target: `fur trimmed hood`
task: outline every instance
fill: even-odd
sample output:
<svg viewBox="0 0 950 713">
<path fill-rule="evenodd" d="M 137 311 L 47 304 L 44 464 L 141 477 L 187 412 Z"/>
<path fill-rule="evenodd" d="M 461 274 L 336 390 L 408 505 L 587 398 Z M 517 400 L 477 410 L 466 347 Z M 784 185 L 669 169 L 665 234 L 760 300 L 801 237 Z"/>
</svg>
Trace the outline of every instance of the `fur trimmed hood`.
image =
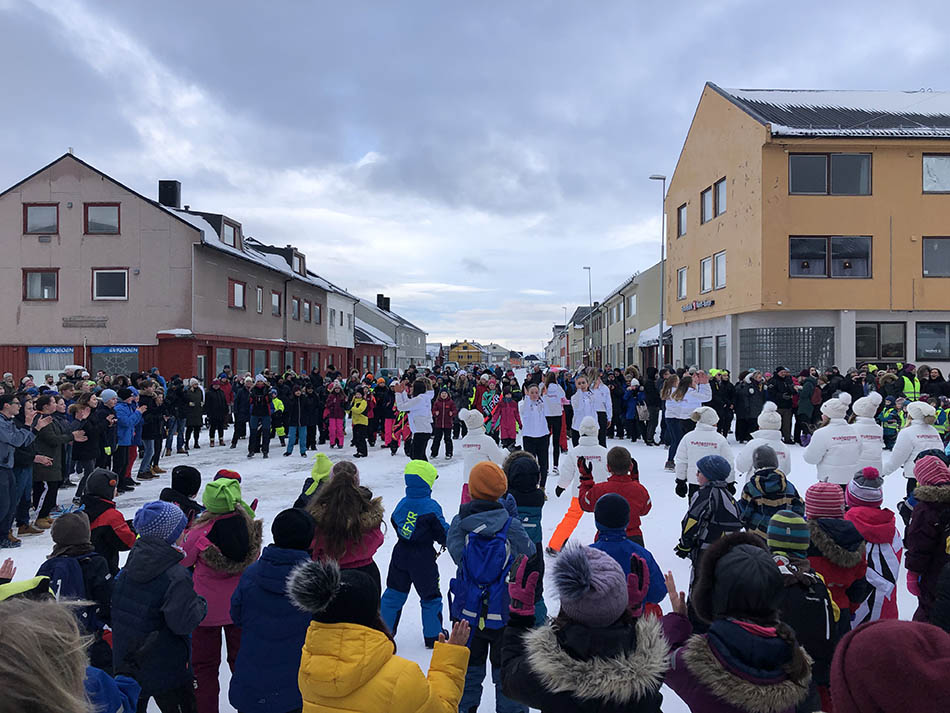
<svg viewBox="0 0 950 713">
<path fill-rule="evenodd" d="M 528 631 L 522 636 L 527 663 L 544 687 L 551 692 L 568 694 L 580 701 L 591 700 L 601 701 L 612 707 L 654 695 L 660 688 L 670 660 L 669 646 L 664 637 L 660 619 L 651 616 L 638 619 L 636 625 L 637 648 L 609 658 L 596 657 L 586 660 L 574 658 L 560 645 L 554 627 L 549 623 Z"/>
<path fill-rule="evenodd" d="M 807 665 L 801 666 L 807 673 L 799 681 L 790 678 L 774 683 L 752 681 L 726 670 L 703 635 L 692 635 L 682 649 L 683 661 L 691 675 L 714 696 L 747 713 L 777 713 L 794 708 L 807 696 L 811 679 L 810 668 L 811 660 L 801 647 L 797 646 L 794 653 L 795 658 L 807 660 Z"/>
<path fill-rule="evenodd" d="M 235 511 L 235 516 L 243 519 L 247 525 L 249 537 L 249 544 L 247 554 L 243 561 L 237 562 L 227 557 L 213 544 L 199 553 L 199 558 L 212 569 L 230 575 L 240 574 L 259 558 L 262 545 L 262 531 L 263 521 L 259 519 L 254 520 L 239 506 Z M 206 511 L 197 517 L 191 528 L 196 528 L 223 516 L 213 514 Z"/>
<path fill-rule="evenodd" d="M 821 555 L 834 565 L 848 569 L 858 566 L 863 560 L 865 556 L 865 541 L 859 536 L 850 538 L 851 541 L 839 542 L 840 538 L 836 539 L 835 533 L 829 530 L 823 523 L 844 523 L 857 532 L 852 523 L 842 520 L 835 520 L 820 519 L 807 521 L 812 545 L 816 548 Z"/>
<path fill-rule="evenodd" d="M 950 504 L 950 486 L 918 485 L 914 492 L 914 496 L 918 501 L 939 504 Z"/>
<path fill-rule="evenodd" d="M 371 500 L 370 508 L 359 515 L 360 525 L 360 529 L 362 533 L 370 532 L 380 528 L 384 520 L 384 509 L 381 497 L 376 497 Z M 320 503 L 312 501 L 308 509 L 315 521 L 317 530 L 325 529 L 323 525 L 323 520 L 325 513 L 325 507 Z"/>
</svg>

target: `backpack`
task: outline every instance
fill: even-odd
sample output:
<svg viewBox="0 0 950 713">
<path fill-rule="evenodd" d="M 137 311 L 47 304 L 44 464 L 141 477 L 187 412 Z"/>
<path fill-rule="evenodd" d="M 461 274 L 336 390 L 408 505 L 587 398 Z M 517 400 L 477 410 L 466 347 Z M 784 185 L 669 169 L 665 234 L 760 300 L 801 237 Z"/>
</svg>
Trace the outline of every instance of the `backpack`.
<svg viewBox="0 0 950 713">
<path fill-rule="evenodd" d="M 45 560 L 37 571 L 37 576 L 45 576 L 49 578 L 49 589 L 57 601 L 68 600 L 87 600 L 88 595 L 84 573 L 78 557 L 59 556 Z M 74 611 L 81 630 L 87 633 L 92 633 L 102 629 L 103 625 L 96 614 L 98 606 L 94 605 L 76 608 Z"/>
<path fill-rule="evenodd" d="M 825 584 L 817 574 L 810 573 L 800 578 L 796 583 L 784 589 L 779 599 L 782 612 L 782 620 L 794 629 L 798 642 L 814 660 L 813 675 L 818 685 L 828 685 L 831 663 L 837 641 L 838 624 L 834 618 L 834 610 L 830 595 Z"/>
<path fill-rule="evenodd" d="M 503 528 L 496 533 L 489 535 L 474 532 L 467 534 L 461 562 L 455 577 L 449 583 L 449 606 L 450 616 L 453 621 L 466 620 L 473 629 L 501 629 L 507 624 L 509 603 L 507 576 L 512 564 L 512 560 L 507 534 L 513 518 L 509 516 Z"/>
<path fill-rule="evenodd" d="M 812 405 L 819 406 L 822 404 L 822 393 L 820 388 L 816 385 L 814 388 L 810 397 L 810 401 Z"/>
</svg>

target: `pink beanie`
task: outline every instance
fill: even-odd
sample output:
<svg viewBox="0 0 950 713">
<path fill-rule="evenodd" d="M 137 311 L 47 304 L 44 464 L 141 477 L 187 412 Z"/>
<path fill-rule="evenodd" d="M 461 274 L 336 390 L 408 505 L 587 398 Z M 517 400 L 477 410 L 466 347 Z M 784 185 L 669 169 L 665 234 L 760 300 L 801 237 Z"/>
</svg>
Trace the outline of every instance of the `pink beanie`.
<svg viewBox="0 0 950 713">
<path fill-rule="evenodd" d="M 805 516 L 808 521 L 819 518 L 842 518 L 845 510 L 844 492 L 841 487 L 833 483 L 825 482 L 820 482 L 810 486 L 806 491 L 805 498 Z"/>
<path fill-rule="evenodd" d="M 914 476 L 920 485 L 941 485 L 950 484 L 950 471 L 941 459 L 936 456 L 928 455 L 917 460 L 914 466 Z"/>
<path fill-rule="evenodd" d="M 872 467 L 866 467 L 857 473 L 848 485 L 845 495 L 846 504 L 850 507 L 866 506 L 873 507 L 879 507 L 883 502 L 883 482 L 877 469 Z"/>
</svg>

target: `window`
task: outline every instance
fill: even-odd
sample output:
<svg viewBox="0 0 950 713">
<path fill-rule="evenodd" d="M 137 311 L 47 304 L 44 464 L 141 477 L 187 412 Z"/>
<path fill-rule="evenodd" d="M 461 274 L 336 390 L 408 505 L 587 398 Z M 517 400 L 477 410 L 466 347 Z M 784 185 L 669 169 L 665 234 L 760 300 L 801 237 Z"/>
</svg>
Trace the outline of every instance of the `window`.
<svg viewBox="0 0 950 713">
<path fill-rule="evenodd" d="M 228 282 L 229 290 L 229 308 L 242 309 L 246 308 L 245 296 L 246 290 L 246 283 L 234 280 L 229 278 Z"/>
<path fill-rule="evenodd" d="M 84 233 L 89 234 L 120 234 L 120 209 L 118 203 L 85 203 L 84 208 Z"/>
<path fill-rule="evenodd" d="M 700 278 L 701 282 L 700 287 L 700 292 L 703 293 L 710 291 L 712 288 L 713 267 L 712 262 L 712 257 L 701 259 L 700 268 Z"/>
<path fill-rule="evenodd" d="M 677 299 L 681 300 L 686 299 L 687 291 L 687 267 L 677 269 Z"/>
<path fill-rule="evenodd" d="M 231 348 L 215 348 L 215 371 L 214 376 L 216 377 L 223 372 L 224 366 L 231 366 Z"/>
<path fill-rule="evenodd" d="M 263 288 L 260 286 L 256 286 L 256 310 L 259 315 L 263 312 L 264 301 L 263 294 Z"/>
<path fill-rule="evenodd" d="M 222 227 L 222 242 L 230 246 L 237 247 L 236 239 L 237 229 L 235 225 L 224 220 Z"/>
<path fill-rule="evenodd" d="M 683 339 L 683 366 L 688 368 L 696 363 L 696 338 Z"/>
<path fill-rule="evenodd" d="M 950 360 L 950 323 L 943 322 L 931 323 L 917 322 L 916 327 L 916 359 L 921 361 L 942 360 Z"/>
<path fill-rule="evenodd" d="M 923 277 L 950 277 L 950 238 L 942 237 L 924 237 L 923 242 Z"/>
<path fill-rule="evenodd" d="M 714 268 L 714 277 L 713 281 L 714 289 L 720 289 L 726 287 L 726 252 L 722 251 L 713 256 Z"/>
<path fill-rule="evenodd" d="M 276 373 L 280 371 L 280 366 L 281 352 L 276 350 L 269 350 L 269 367 L 272 372 Z"/>
<path fill-rule="evenodd" d="M 303 319 L 306 323 L 311 321 L 311 304 L 309 300 L 304 300 L 303 305 Z"/>
<path fill-rule="evenodd" d="M 238 374 L 242 374 L 250 371 L 250 361 L 251 349 L 240 348 L 235 350 L 236 354 L 235 361 L 235 368 L 233 373 Z"/>
<path fill-rule="evenodd" d="M 313 319 L 314 323 L 318 324 L 322 324 L 322 306 L 315 303 L 313 306 L 314 313 L 313 314 Z"/>
<path fill-rule="evenodd" d="M 727 201 L 726 179 L 722 178 L 714 184 L 715 216 L 723 215 L 726 211 Z"/>
<path fill-rule="evenodd" d="M 114 301 L 128 299 L 128 269 L 93 269 L 93 300 Z"/>
<path fill-rule="evenodd" d="M 303 261 L 302 257 L 298 254 L 294 254 L 292 260 L 292 267 L 293 271 L 299 274 L 304 274 Z"/>
<path fill-rule="evenodd" d="M 629 317 L 635 316 L 637 312 L 637 295 L 630 295 L 628 299 L 627 313 Z"/>
<path fill-rule="evenodd" d="M 727 348 L 726 335 L 720 335 L 715 337 L 716 361 L 716 368 L 721 369 L 728 369 Z"/>
<path fill-rule="evenodd" d="M 685 235 L 687 230 L 687 205 L 685 203 L 677 208 L 677 237 L 681 237 Z"/>
<path fill-rule="evenodd" d="M 857 322 L 855 339 L 856 355 L 857 359 L 873 361 L 884 360 L 903 360 L 905 356 L 905 322 Z"/>
<path fill-rule="evenodd" d="M 867 236 L 832 236 L 828 237 L 790 237 L 790 254 L 789 273 L 791 277 L 867 278 L 871 276 L 871 238 Z"/>
<path fill-rule="evenodd" d="M 266 350 L 255 349 L 253 353 L 253 370 L 254 374 L 260 374 L 267 366 L 267 357 Z"/>
<path fill-rule="evenodd" d="M 928 193 L 946 193 L 950 192 L 950 155 L 946 155 L 924 154 L 922 159 L 923 171 L 923 192 Z"/>
<path fill-rule="evenodd" d="M 714 342 L 713 337 L 701 337 L 699 340 L 699 368 L 703 370 L 708 370 L 714 367 L 713 358 L 714 360 Z"/>
<path fill-rule="evenodd" d="M 705 223 L 713 218 L 713 195 L 711 187 L 701 192 L 701 223 Z"/>
<path fill-rule="evenodd" d="M 271 302 L 272 314 L 274 316 L 281 316 L 281 293 L 277 291 L 272 291 L 272 298 Z"/>
<path fill-rule="evenodd" d="M 871 195 L 871 154 L 851 154 L 841 153 L 839 154 L 789 154 L 789 193 L 811 195 Z"/>
<path fill-rule="evenodd" d="M 334 308 L 330 308 L 329 315 L 329 320 L 330 326 L 334 326 L 335 324 L 336 315 L 336 311 Z"/>
<path fill-rule="evenodd" d="M 739 370 L 746 370 L 751 368 L 764 369 L 775 368 L 767 365 L 783 364 L 793 372 L 816 365 L 834 363 L 835 327 L 764 327 L 739 330 Z"/>
<path fill-rule="evenodd" d="M 56 301 L 58 297 L 58 270 L 23 269 L 23 300 L 30 301 Z"/>
<path fill-rule="evenodd" d="M 291 315 L 292 319 L 296 320 L 300 320 L 300 299 L 294 296 L 291 301 L 292 312 Z"/>
<path fill-rule="evenodd" d="M 339 310 L 339 326 L 343 327 L 344 323 L 344 314 L 343 310 Z"/>
<path fill-rule="evenodd" d="M 28 234 L 58 234 L 58 204 L 47 203 L 43 204 L 23 204 L 23 233 Z"/>
<path fill-rule="evenodd" d="M 347 327 L 348 331 L 352 331 L 353 329 L 353 314 L 347 314 Z M 418 344 L 418 339 L 417 342 Z"/>
</svg>

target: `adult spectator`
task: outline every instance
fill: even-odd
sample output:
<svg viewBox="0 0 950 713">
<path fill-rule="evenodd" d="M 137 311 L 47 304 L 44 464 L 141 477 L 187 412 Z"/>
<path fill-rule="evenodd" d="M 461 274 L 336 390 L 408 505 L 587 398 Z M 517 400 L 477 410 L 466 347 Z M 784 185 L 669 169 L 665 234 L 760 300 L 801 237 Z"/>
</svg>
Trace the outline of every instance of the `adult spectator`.
<svg viewBox="0 0 950 713">
<path fill-rule="evenodd" d="M 787 368 L 779 365 L 768 382 L 767 391 L 768 400 L 776 403 L 781 420 L 781 431 L 783 443 L 789 444 L 793 442 L 791 436 L 792 416 L 794 396 L 796 395 L 796 387 Z"/>
</svg>

